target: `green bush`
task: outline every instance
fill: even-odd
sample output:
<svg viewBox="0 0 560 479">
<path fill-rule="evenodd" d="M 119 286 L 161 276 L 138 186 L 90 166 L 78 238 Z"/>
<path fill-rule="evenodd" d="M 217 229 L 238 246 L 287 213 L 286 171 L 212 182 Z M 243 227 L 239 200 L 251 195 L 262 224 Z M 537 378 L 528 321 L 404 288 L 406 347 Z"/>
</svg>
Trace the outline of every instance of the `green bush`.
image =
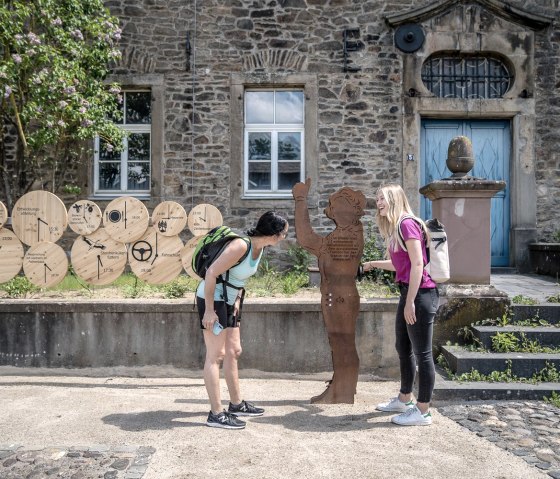
<svg viewBox="0 0 560 479">
<path fill-rule="evenodd" d="M 533 305 L 537 304 L 537 301 L 531 298 L 521 295 L 517 295 L 512 298 L 512 303 L 516 304 L 527 305 Z"/>
<path fill-rule="evenodd" d="M 299 245 L 291 245 L 288 250 L 288 256 L 292 259 L 292 264 L 291 269 L 296 272 L 301 273 L 307 273 L 307 269 L 309 266 L 313 258 L 311 254 Z"/>
<path fill-rule="evenodd" d="M 362 263 L 370 261 L 385 260 L 385 246 L 380 246 L 374 233 L 374 228 L 372 223 L 368 223 L 366 227 L 366 232 L 364 242 L 364 249 L 362 257 Z M 396 287 L 394 283 L 394 272 L 393 272 L 376 268 L 364 274 L 365 278 L 380 282 L 388 286 L 393 292 L 396 291 Z"/>
<path fill-rule="evenodd" d="M 534 375 L 533 375 L 532 379 L 538 382 L 560 382 L 560 374 L 556 367 L 554 363 L 550 363 L 546 360 L 546 366 L 540 371 Z"/>
<path fill-rule="evenodd" d="M 501 353 L 505 353 L 517 351 L 519 348 L 519 339 L 514 333 L 508 332 L 503 333 L 497 333 L 491 338 L 492 344 L 492 349 L 496 352 Z"/>
<path fill-rule="evenodd" d="M 181 298 L 189 289 L 186 285 L 174 281 L 163 286 L 164 296 L 169 299 Z"/>
<path fill-rule="evenodd" d="M 549 303 L 560 303 L 560 293 L 557 294 L 549 297 L 545 300 Z"/>
<path fill-rule="evenodd" d="M 543 397 L 543 400 L 548 403 L 553 405 L 558 408 L 560 408 L 560 395 L 553 391 L 550 397 Z"/>
<path fill-rule="evenodd" d="M 124 298 L 129 298 L 133 299 L 142 296 L 147 287 L 147 284 L 134 275 L 131 283 L 126 284 L 122 286 L 122 290 Z"/>
<path fill-rule="evenodd" d="M 299 272 L 289 272 L 281 276 L 282 292 L 285 294 L 292 295 L 302 288 L 308 285 L 308 277 L 307 273 Z"/>
<path fill-rule="evenodd" d="M 512 373 L 512 364 L 511 360 L 505 361 L 505 371 L 493 371 L 488 374 L 484 374 L 477 370 L 472 368 L 470 372 L 457 375 L 452 373 L 442 355 L 436 359 L 438 364 L 445 369 L 449 379 L 458 381 L 471 382 L 479 381 L 482 382 L 515 382 L 535 384 L 543 382 L 560 382 L 560 374 L 553 363 L 546 362 L 544 368 L 530 377 L 519 377 Z"/>
<path fill-rule="evenodd" d="M 184 275 L 180 275 L 179 277 L 161 287 L 165 297 L 171 299 L 179 298 L 184 297 L 185 293 L 191 291 L 195 291 L 198 282 L 192 278 Z"/>
<path fill-rule="evenodd" d="M 24 276 L 16 276 L 11 280 L 2 285 L 1 289 L 5 291 L 10 298 L 22 298 L 27 297 L 28 293 L 33 293 L 39 291 L 39 288 L 32 283 Z"/>
<path fill-rule="evenodd" d="M 80 195 L 82 191 L 82 188 L 78 186 L 66 184 L 62 188 L 62 192 L 68 194 L 76 195 Z"/>
<path fill-rule="evenodd" d="M 267 258 L 262 258 L 256 274 L 248 280 L 246 289 L 252 292 L 253 286 L 257 292 L 256 296 L 266 296 L 267 291 L 271 293 L 275 291 L 278 284 L 278 276 L 280 275 L 275 266 L 271 264 Z"/>
</svg>

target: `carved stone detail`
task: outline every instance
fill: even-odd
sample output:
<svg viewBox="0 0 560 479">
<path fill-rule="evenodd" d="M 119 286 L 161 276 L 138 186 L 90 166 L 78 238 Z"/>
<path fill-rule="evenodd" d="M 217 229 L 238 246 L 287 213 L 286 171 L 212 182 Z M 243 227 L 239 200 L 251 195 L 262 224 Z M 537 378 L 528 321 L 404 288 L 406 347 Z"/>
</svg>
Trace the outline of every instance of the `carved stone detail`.
<svg viewBox="0 0 560 479">
<path fill-rule="evenodd" d="M 243 57 L 243 63 L 244 69 L 249 70 L 277 68 L 290 69 L 288 70 L 303 71 L 306 69 L 307 61 L 307 57 L 303 56 L 297 52 L 285 50 L 263 50 L 263 51 Z"/>
</svg>

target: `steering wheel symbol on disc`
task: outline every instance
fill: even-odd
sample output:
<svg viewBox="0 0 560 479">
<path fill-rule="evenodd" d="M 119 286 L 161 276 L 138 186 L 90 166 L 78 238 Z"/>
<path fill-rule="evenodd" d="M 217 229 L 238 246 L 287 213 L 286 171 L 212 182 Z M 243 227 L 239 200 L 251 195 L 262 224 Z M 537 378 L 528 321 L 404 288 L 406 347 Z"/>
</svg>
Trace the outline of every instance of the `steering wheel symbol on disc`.
<svg viewBox="0 0 560 479">
<path fill-rule="evenodd" d="M 151 258 L 153 250 L 151 244 L 145 241 L 139 241 L 134 243 L 132 247 L 132 256 L 138 261 L 143 262 L 147 261 Z"/>
</svg>

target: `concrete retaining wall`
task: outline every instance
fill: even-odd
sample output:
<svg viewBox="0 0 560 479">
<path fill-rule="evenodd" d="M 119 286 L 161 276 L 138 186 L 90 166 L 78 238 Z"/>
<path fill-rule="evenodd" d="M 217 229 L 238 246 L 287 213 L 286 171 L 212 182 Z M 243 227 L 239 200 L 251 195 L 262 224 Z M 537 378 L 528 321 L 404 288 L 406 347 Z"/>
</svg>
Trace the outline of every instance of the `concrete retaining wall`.
<svg viewBox="0 0 560 479">
<path fill-rule="evenodd" d="M 41 300 L 2 300 L 0 304 L 0 366 L 68 368 L 169 365 L 181 368 L 202 368 L 205 349 L 194 304 L 185 300 L 156 300 L 139 302 L 138 300 L 61 302 Z M 332 366 L 327 336 L 317 300 L 287 302 L 282 298 L 282 302 L 273 300 L 247 300 L 244 307 L 241 336 L 243 349 L 240 368 L 274 372 L 295 372 L 304 373 L 332 371 Z M 362 301 L 356 336 L 361 372 L 374 374 L 383 377 L 396 377 L 398 373 L 398 360 L 394 346 L 394 319 L 397 300 L 378 300 L 374 302 Z"/>
</svg>

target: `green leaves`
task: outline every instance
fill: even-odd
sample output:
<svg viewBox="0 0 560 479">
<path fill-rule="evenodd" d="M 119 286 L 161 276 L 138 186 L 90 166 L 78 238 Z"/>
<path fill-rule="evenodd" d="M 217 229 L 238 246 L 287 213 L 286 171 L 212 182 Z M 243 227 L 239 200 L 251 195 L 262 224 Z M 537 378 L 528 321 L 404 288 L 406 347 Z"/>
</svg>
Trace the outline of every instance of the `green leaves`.
<svg viewBox="0 0 560 479">
<path fill-rule="evenodd" d="M 9 0 L 0 4 L 0 38 L 3 60 L 0 64 L 0 114 L 3 122 L 20 126 L 18 133 L 22 144 L 29 146 L 23 158 L 27 168 L 37 162 L 60 162 L 60 146 L 71 141 L 87 140 L 99 135 L 118 148 L 122 143 L 124 133 L 109 120 L 118 115 L 118 105 L 121 100 L 119 88 L 111 88 L 104 83 L 111 65 L 121 57 L 117 45 L 121 32 L 117 19 L 105 8 L 101 0 Z"/>
</svg>

